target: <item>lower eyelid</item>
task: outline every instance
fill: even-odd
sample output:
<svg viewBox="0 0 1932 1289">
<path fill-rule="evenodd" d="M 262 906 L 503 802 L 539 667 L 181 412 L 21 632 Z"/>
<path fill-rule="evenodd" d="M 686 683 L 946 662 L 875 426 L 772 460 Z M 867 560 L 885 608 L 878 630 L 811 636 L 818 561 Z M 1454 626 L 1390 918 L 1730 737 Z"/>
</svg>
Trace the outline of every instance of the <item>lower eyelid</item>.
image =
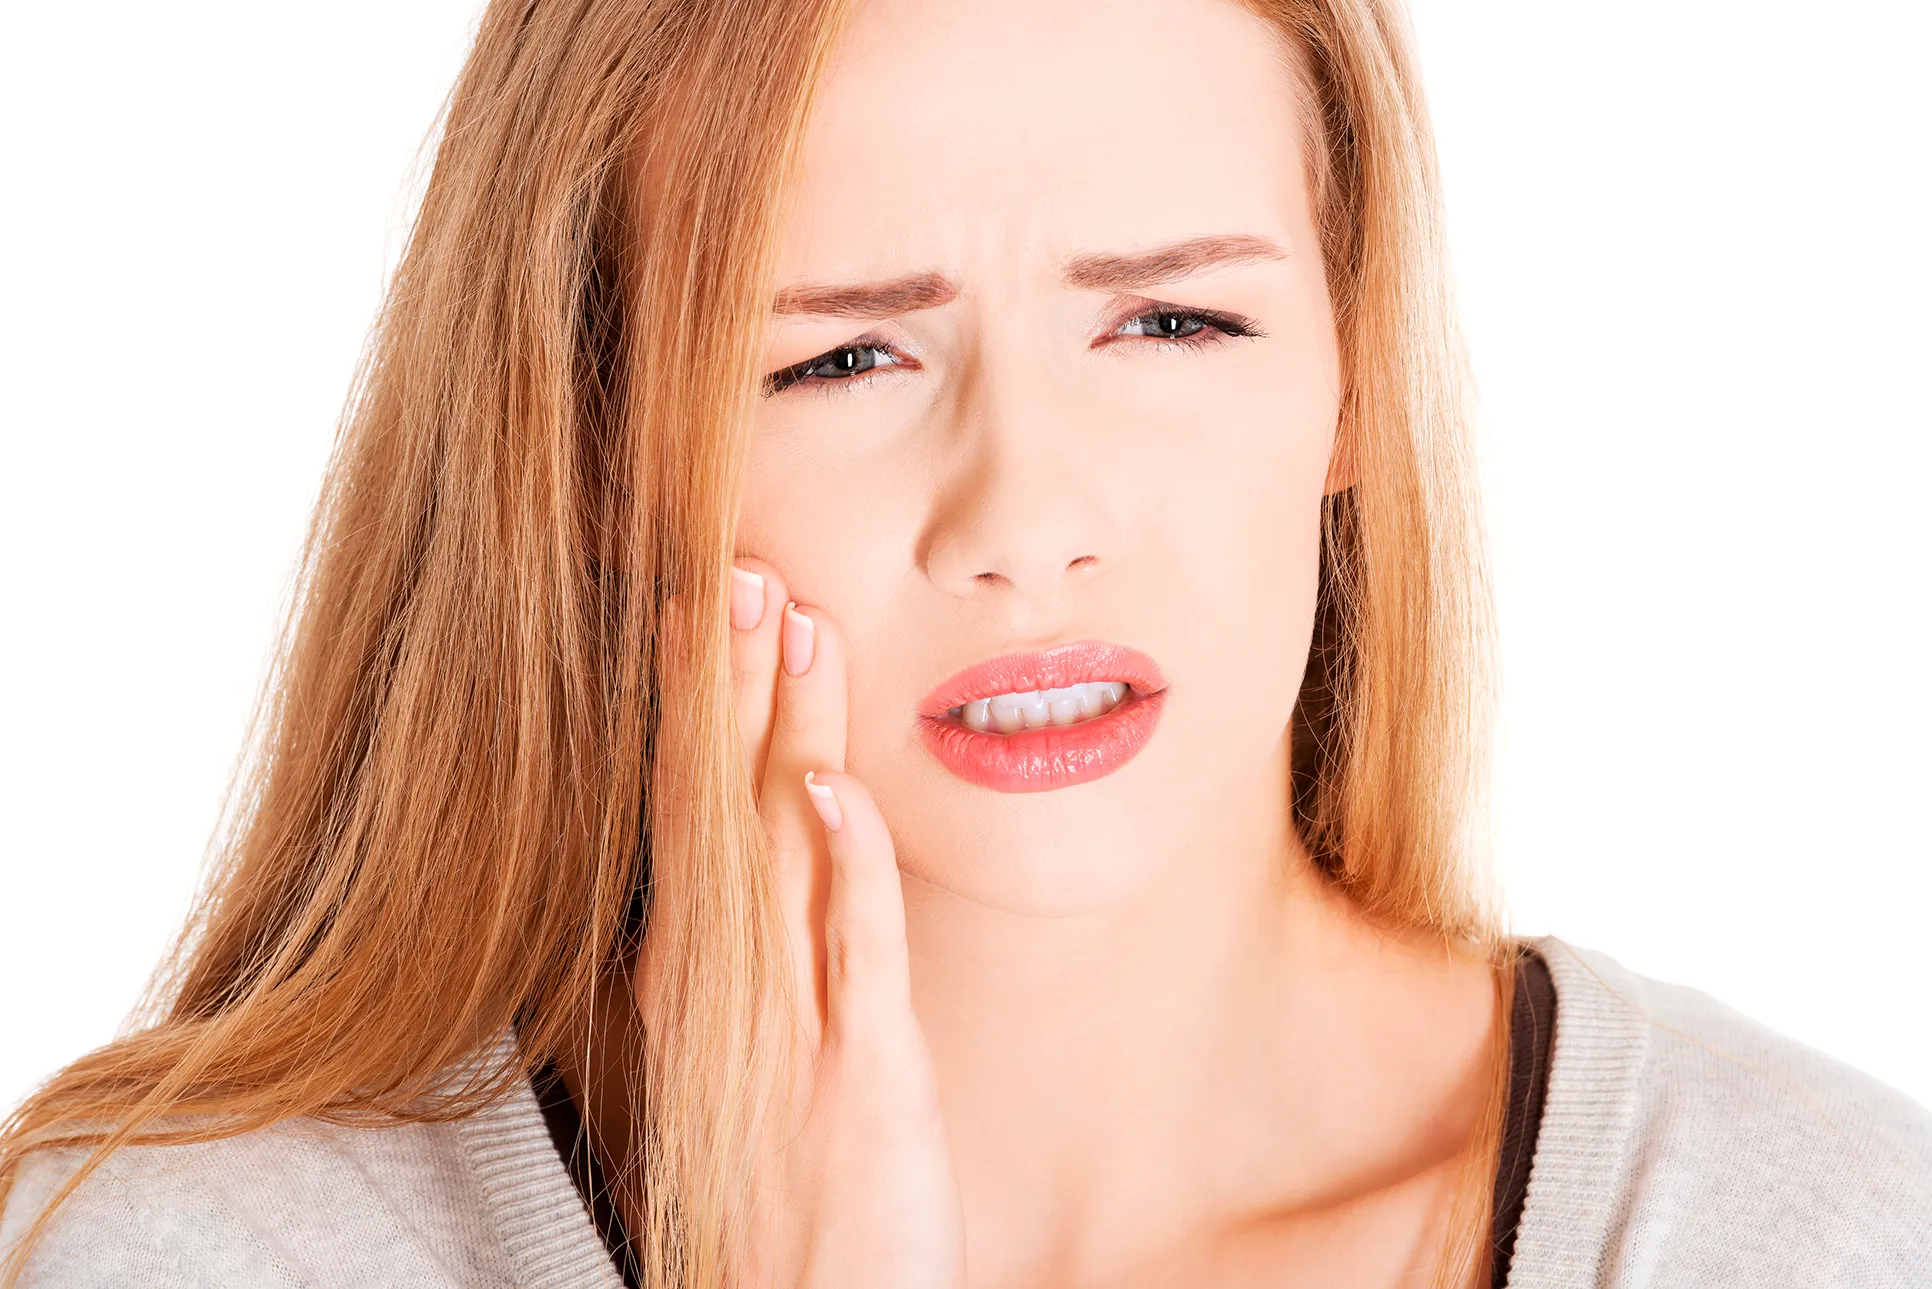
<svg viewBox="0 0 1932 1289">
<path fill-rule="evenodd" d="M 1103 348 L 1121 344 L 1138 344 L 1167 349 L 1212 345 L 1234 340 L 1257 338 L 1263 334 L 1258 329 L 1245 332 L 1224 330 L 1222 326 L 1204 319 L 1203 329 L 1188 336 L 1166 337 L 1143 335 L 1121 335 L 1109 333 L 1094 347 Z"/>
</svg>

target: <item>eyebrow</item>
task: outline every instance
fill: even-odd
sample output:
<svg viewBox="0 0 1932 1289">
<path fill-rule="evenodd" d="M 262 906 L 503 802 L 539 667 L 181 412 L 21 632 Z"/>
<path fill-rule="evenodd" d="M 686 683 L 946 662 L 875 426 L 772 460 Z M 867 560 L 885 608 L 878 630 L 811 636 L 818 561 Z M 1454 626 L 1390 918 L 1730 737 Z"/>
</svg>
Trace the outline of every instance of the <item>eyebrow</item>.
<svg viewBox="0 0 1932 1289">
<path fill-rule="evenodd" d="M 1288 258 L 1286 253 L 1278 244 L 1266 238 L 1250 235 L 1222 235 L 1195 238 L 1163 245 L 1132 254 L 1095 254 L 1076 257 L 1065 263 L 1062 277 L 1069 287 L 1086 290 L 1119 292 L 1191 276 L 1211 268 L 1241 263 Z"/>
<path fill-rule="evenodd" d="M 872 283 L 790 287 L 778 292 L 771 307 L 774 314 L 856 318 L 885 318 L 941 305 L 957 297 L 959 287 L 939 273 L 930 272 Z"/>
<path fill-rule="evenodd" d="M 1188 239 L 1133 253 L 1100 253 L 1074 257 L 1063 264 L 1063 282 L 1074 289 L 1119 292 L 1182 278 L 1225 265 L 1287 258 L 1287 254 L 1276 242 L 1254 235 L 1218 235 Z M 925 272 L 877 282 L 794 286 L 778 291 L 771 306 L 774 314 L 837 318 L 881 319 L 942 305 L 957 297 L 960 287 L 938 272 Z"/>
</svg>

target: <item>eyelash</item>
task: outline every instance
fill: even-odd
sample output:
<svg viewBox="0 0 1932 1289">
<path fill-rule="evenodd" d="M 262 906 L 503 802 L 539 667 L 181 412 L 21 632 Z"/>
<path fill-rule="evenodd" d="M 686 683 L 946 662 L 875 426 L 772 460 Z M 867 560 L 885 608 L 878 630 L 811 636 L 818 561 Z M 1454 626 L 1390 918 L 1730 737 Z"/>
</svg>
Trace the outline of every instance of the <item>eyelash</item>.
<svg viewBox="0 0 1932 1289">
<path fill-rule="evenodd" d="M 767 396 L 798 386 L 815 386 L 826 392 L 866 381 L 864 372 L 842 377 L 813 377 L 808 375 L 809 370 L 842 354 L 869 351 L 876 351 L 893 356 L 888 369 L 902 365 L 906 356 L 885 341 L 863 336 L 811 358 L 769 374 L 764 378 L 763 393 Z"/>
<path fill-rule="evenodd" d="M 1183 325 L 1192 321 L 1202 324 L 1200 329 L 1186 336 L 1119 336 L 1111 332 L 1107 343 L 1140 339 L 1157 340 L 1161 347 L 1194 349 L 1220 343 L 1226 338 L 1255 338 L 1264 334 L 1253 321 L 1239 315 L 1212 310 L 1161 305 L 1121 320 L 1114 332 L 1132 323 L 1167 317 L 1178 318 Z M 863 337 L 767 375 L 762 383 L 765 397 L 798 386 L 817 387 L 824 392 L 866 382 L 865 372 L 843 377 L 815 377 L 808 374 L 810 369 L 847 352 L 876 351 L 891 355 L 893 362 L 869 370 L 888 370 L 903 365 L 907 357 L 891 345 L 872 338 Z"/>
<path fill-rule="evenodd" d="M 1187 336 L 1145 337 L 1164 340 L 1166 347 L 1197 347 L 1218 343 L 1225 338 L 1254 338 L 1263 334 L 1253 321 L 1239 315 L 1212 310 L 1162 305 L 1143 311 L 1121 321 L 1115 328 L 1115 332 L 1128 324 L 1161 318 L 1176 318 L 1182 323 L 1197 322 L 1202 324 L 1201 329 Z M 1117 337 L 1109 343 L 1134 337 Z"/>
</svg>

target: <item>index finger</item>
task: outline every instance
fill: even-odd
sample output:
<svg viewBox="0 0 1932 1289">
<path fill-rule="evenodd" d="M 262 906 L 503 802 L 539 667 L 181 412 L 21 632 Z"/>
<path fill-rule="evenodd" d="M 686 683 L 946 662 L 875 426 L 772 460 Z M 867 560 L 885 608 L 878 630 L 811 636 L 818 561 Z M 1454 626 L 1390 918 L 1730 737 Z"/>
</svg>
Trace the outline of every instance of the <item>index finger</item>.
<svg viewBox="0 0 1932 1289">
<path fill-rule="evenodd" d="M 776 700 L 783 613 L 788 593 L 784 580 L 773 566 L 752 558 L 739 558 L 732 564 L 730 597 L 731 633 L 730 657 L 737 722 L 753 787 L 762 793 L 763 772 L 770 744 Z"/>
</svg>

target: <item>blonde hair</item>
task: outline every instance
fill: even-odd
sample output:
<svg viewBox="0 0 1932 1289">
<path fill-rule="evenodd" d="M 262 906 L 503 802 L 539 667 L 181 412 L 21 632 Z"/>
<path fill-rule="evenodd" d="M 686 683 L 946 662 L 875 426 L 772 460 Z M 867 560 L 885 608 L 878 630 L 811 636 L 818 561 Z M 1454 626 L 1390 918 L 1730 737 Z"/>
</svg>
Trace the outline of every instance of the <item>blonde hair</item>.
<svg viewBox="0 0 1932 1289">
<path fill-rule="evenodd" d="M 847 0 L 493 0 L 447 109 L 432 176 L 359 378 L 306 548 L 294 607 L 207 888 L 129 1033 L 57 1073 L 10 1117 L 0 1135 L 0 1204 L 33 1151 L 93 1147 L 8 1261 L 11 1283 L 53 1210 L 115 1148 L 219 1139 L 303 1115 L 348 1125 L 449 1118 L 476 1112 L 548 1059 L 590 1046 L 599 988 L 648 934 L 679 939 L 669 1014 L 651 1038 L 638 1150 L 647 1220 L 632 1234 L 647 1285 L 717 1286 L 757 1109 L 747 1075 L 763 1052 L 784 949 L 729 705 L 723 600 L 779 212 L 817 80 L 846 15 Z M 1252 0 L 1295 49 L 1308 92 L 1311 168 L 1346 373 L 1341 440 L 1359 480 L 1326 505 L 1321 620 L 1297 726 L 1295 803 L 1311 852 L 1370 915 L 1494 957 L 1506 1023 L 1512 960 L 1472 856 L 1488 638 L 1457 344 L 1444 277 L 1432 149 L 1400 12 L 1393 0 Z M 1456 1268 L 1483 1256 L 1506 1070 L 1507 1023 L 1495 1034 L 1498 1073 L 1449 1232 Z M 650 892 L 648 858 L 653 814 L 670 808 L 690 831 L 697 870 L 676 896 Z M 521 1063 L 448 1083 L 448 1071 L 514 1025 Z M 661 610 L 676 591 L 704 627 L 673 660 Z M 653 754 L 662 720 L 695 734 L 677 764 Z"/>
</svg>

